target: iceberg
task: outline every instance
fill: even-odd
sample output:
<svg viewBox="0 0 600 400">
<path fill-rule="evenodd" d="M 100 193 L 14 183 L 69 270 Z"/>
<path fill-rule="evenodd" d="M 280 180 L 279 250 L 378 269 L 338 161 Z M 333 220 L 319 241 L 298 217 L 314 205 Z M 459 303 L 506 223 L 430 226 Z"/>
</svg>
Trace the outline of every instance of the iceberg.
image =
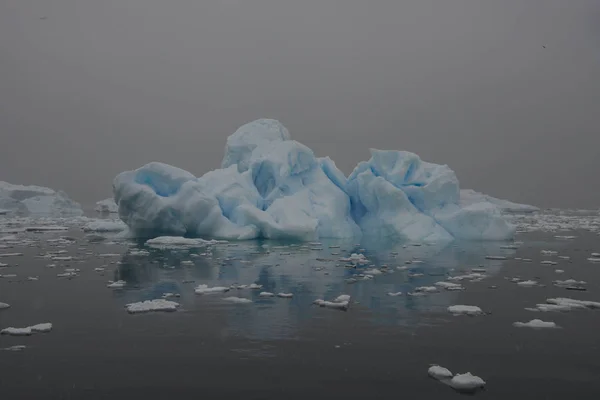
<svg viewBox="0 0 600 400">
<path fill-rule="evenodd" d="M 0 207 L 2 214 L 19 216 L 72 217 L 84 215 L 80 205 L 69 198 L 67 194 L 61 191 L 56 191 L 46 187 L 17 185 L 2 181 L 0 181 Z"/>
<path fill-rule="evenodd" d="M 426 242 L 450 241 L 455 239 L 478 240 L 507 240 L 513 237 L 516 228 L 503 217 L 501 207 L 487 200 L 463 202 L 457 176 L 448 166 L 424 162 L 415 153 L 371 149 L 371 159 L 360 163 L 347 178 L 330 158 L 317 158 L 311 149 L 292 139 L 288 130 L 276 120 L 261 119 L 242 126 L 227 139 L 222 166 L 198 178 L 187 171 L 159 162 L 152 162 L 136 170 L 122 172 L 113 180 L 113 190 L 120 217 L 137 237 L 175 236 L 227 240 L 243 240 L 256 238 L 313 241 L 322 238 L 355 238 L 365 234 L 370 237 L 401 241 Z"/>
<path fill-rule="evenodd" d="M 477 192 L 471 189 L 462 189 L 460 192 L 460 203 L 462 206 L 466 206 L 477 203 L 489 203 L 499 208 L 504 212 L 515 213 L 530 213 L 539 211 L 538 207 L 531 205 L 515 203 L 507 200 L 499 199 L 493 197 L 482 193 Z"/>
<path fill-rule="evenodd" d="M 100 213 L 118 213 L 118 206 L 112 198 L 107 198 L 107 199 L 96 202 L 95 212 L 96 211 Z"/>
</svg>

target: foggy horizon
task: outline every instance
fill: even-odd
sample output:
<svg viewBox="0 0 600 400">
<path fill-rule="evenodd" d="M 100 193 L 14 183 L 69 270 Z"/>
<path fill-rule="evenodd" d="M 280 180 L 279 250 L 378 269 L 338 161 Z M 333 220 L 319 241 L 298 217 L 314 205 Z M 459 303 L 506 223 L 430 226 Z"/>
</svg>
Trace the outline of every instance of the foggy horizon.
<svg viewBox="0 0 600 400">
<path fill-rule="evenodd" d="M 542 207 L 600 208 L 600 190 L 593 184 L 600 169 L 600 116 L 600 3 L 589 0 L 574 1 L 546 0 L 487 2 L 471 0 L 411 0 L 407 1 L 307 0 L 302 1 L 250 0 L 165 1 L 155 0 L 4 0 L 0 6 L 0 180 L 18 184 L 36 184 L 66 191 L 72 199 L 87 205 L 110 196 L 113 177 L 155 160 L 183 168 L 198 176 L 220 166 L 226 139 L 241 125 L 259 118 L 275 118 L 288 128 L 293 138 L 309 147 L 319 156 L 330 156 L 347 176 L 357 163 L 369 159 L 369 148 L 404 150 L 418 154 L 424 161 L 450 165 L 463 187 L 501 198 Z"/>
</svg>

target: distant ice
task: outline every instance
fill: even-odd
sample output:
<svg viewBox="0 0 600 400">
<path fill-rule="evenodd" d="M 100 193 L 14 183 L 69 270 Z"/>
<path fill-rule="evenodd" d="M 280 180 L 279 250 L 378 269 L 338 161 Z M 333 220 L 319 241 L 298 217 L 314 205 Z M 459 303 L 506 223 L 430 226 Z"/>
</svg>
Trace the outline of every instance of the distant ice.
<svg viewBox="0 0 600 400">
<path fill-rule="evenodd" d="M 198 285 L 195 289 L 195 293 L 198 294 L 211 294 L 222 293 L 226 292 L 230 290 L 230 288 L 226 287 L 209 287 L 205 284 L 200 284 L 202 285 Z"/>
<path fill-rule="evenodd" d="M 523 287 L 530 287 L 539 286 L 539 284 L 537 281 L 531 280 L 525 280 L 527 281 L 523 281 L 517 282 L 517 285 Z"/>
<path fill-rule="evenodd" d="M 484 314 L 480 307 L 467 305 L 452 305 L 454 306 L 449 306 L 447 310 L 452 314 L 457 315 L 471 315 L 471 316 Z"/>
<path fill-rule="evenodd" d="M 515 322 L 514 321 L 513 326 L 518 327 L 524 327 L 536 329 L 558 328 L 558 326 L 553 322 L 547 322 L 537 319 L 535 319 L 528 322 Z"/>
<path fill-rule="evenodd" d="M 95 212 L 96 211 L 102 213 L 118 213 L 118 206 L 115 202 L 113 198 L 107 198 L 107 199 L 96 202 Z"/>
<path fill-rule="evenodd" d="M 126 308 L 129 313 L 142 313 L 160 311 L 164 311 L 169 312 L 176 311 L 179 306 L 179 303 L 163 299 L 155 299 L 153 300 L 148 300 L 140 302 L 132 303 L 126 305 Z"/>
<path fill-rule="evenodd" d="M 261 297 L 274 297 L 275 295 L 274 293 L 268 292 L 262 292 L 258 295 Z"/>
<path fill-rule="evenodd" d="M 293 294 L 291 293 L 278 293 L 277 296 L 281 298 L 292 298 L 293 296 Z"/>
<path fill-rule="evenodd" d="M 388 292 L 387 295 L 393 297 L 397 297 L 402 295 L 402 292 Z"/>
<path fill-rule="evenodd" d="M 7 303 L 0 302 L 0 310 L 10 308 L 10 305 Z"/>
<path fill-rule="evenodd" d="M 252 300 L 246 298 L 242 298 L 233 296 L 231 297 L 227 297 L 222 300 L 226 301 L 239 304 L 245 304 L 252 303 Z"/>
<path fill-rule="evenodd" d="M 447 290 L 454 291 L 464 290 L 464 288 L 462 285 L 450 282 L 443 281 L 439 281 L 434 284 L 436 286 L 443 288 Z"/>
<path fill-rule="evenodd" d="M 240 240 L 260 238 L 313 241 L 319 238 L 377 237 L 418 242 L 450 241 L 454 238 L 472 240 L 503 240 L 512 238 L 515 230 L 501 213 L 503 205 L 497 206 L 491 198 L 467 199 L 460 191 L 457 176 L 448 166 L 424 162 L 415 154 L 402 151 L 371 150 L 371 160 L 359 163 L 349 177 L 345 177 L 330 158 L 317 158 L 311 149 L 293 140 L 285 127 L 275 120 L 262 119 L 244 125 L 228 138 L 221 169 L 213 170 L 198 178 L 188 172 L 166 164 L 154 162 L 135 170 L 121 173 L 114 180 L 113 187 L 121 218 L 139 237 L 166 235 Z"/>
<path fill-rule="evenodd" d="M 350 297 L 349 295 L 341 295 L 332 301 L 326 301 L 322 299 L 318 299 L 314 301 L 314 305 L 315 304 L 321 307 L 330 308 L 346 311 L 349 307 Z"/>
<path fill-rule="evenodd" d="M 27 346 L 23 345 L 15 345 L 5 348 L 4 348 L 0 350 L 7 351 L 21 351 L 25 349 L 26 349 Z"/>
<path fill-rule="evenodd" d="M 78 203 L 72 201 L 63 191 L 56 191 L 45 187 L 16 185 L 0 181 L 0 209 L 2 209 L 4 214 L 19 216 L 52 217 L 74 217 L 83 215 L 83 211 Z"/>
</svg>

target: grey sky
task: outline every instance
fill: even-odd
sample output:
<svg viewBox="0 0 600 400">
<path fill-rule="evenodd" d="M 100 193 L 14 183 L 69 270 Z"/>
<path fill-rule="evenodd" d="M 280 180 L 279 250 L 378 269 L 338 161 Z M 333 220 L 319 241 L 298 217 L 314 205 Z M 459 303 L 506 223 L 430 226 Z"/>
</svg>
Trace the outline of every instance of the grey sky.
<svg viewBox="0 0 600 400">
<path fill-rule="evenodd" d="M 500 197 L 543 206 L 599 208 L 600 136 L 600 2 L 594 0 L 67 0 L 0 0 L 0 180 L 64 189 L 77 201 L 88 203 L 109 196 L 114 175 L 153 160 L 170 163 L 199 175 L 219 166 L 226 138 L 240 125 L 260 117 L 277 118 L 289 128 L 294 138 L 314 149 L 318 155 L 330 155 L 347 175 L 357 162 L 369 158 L 368 147 L 414 151 L 427 161 L 449 164 L 457 173 L 463 188 L 472 188 Z"/>
</svg>

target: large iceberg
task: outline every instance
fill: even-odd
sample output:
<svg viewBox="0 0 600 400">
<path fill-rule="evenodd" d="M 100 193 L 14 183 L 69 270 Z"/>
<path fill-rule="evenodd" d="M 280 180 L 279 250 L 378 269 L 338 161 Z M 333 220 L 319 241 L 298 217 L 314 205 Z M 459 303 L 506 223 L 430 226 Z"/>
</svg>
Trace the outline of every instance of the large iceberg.
<svg viewBox="0 0 600 400">
<path fill-rule="evenodd" d="M 65 217 L 82 216 L 83 212 L 80 205 L 69 198 L 66 193 L 45 187 L 37 186 L 28 186 L 11 184 L 0 180 L 0 214 L 4 214 L 22 216 L 32 216 Z"/>
<path fill-rule="evenodd" d="M 285 127 L 275 120 L 263 119 L 244 125 L 228 138 L 221 169 L 213 170 L 198 178 L 188 172 L 166 164 L 154 162 L 137 169 L 119 174 L 112 183 L 120 217 L 135 235 L 149 237 L 168 235 L 236 240 L 260 238 L 306 240 L 321 238 L 354 238 L 362 235 L 408 241 L 447 241 L 455 239 L 484 240 L 503 240 L 512 238 L 515 228 L 505 220 L 498 207 L 487 201 L 461 205 L 461 194 L 455 173 L 447 166 L 424 162 L 415 154 L 402 151 L 371 150 L 371 160 L 360 163 L 347 179 L 330 158 L 317 158 L 311 149 L 293 140 Z"/>
</svg>

